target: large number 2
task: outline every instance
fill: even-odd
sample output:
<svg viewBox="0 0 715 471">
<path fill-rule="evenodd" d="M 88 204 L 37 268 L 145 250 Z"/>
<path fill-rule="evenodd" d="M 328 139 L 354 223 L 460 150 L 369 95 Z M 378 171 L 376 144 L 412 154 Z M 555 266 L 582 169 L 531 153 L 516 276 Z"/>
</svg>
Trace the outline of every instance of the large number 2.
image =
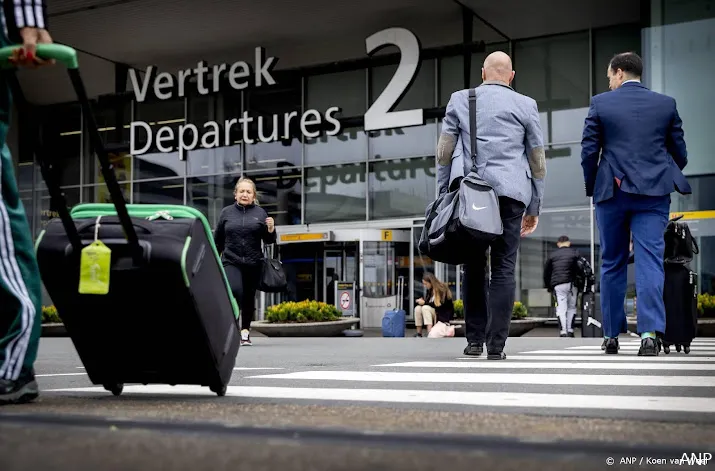
<svg viewBox="0 0 715 471">
<path fill-rule="evenodd" d="M 402 28 L 390 28 L 378 32 L 366 38 L 366 49 L 369 56 L 381 48 L 388 45 L 395 45 L 400 49 L 401 57 L 397 70 L 385 89 L 366 112 L 364 116 L 364 127 L 365 131 L 414 126 L 424 124 L 423 109 L 416 109 L 400 111 L 390 111 L 405 93 L 414 80 L 420 62 L 420 45 L 416 36 L 409 30 Z"/>
</svg>

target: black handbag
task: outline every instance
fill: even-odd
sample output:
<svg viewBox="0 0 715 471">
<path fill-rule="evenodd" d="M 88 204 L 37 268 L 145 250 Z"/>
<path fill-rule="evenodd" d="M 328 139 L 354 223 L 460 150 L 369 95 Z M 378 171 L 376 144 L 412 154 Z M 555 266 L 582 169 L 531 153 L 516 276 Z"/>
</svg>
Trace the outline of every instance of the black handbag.
<svg viewBox="0 0 715 471">
<path fill-rule="evenodd" d="M 264 246 L 264 258 L 262 263 L 261 276 L 258 287 L 258 290 L 266 293 L 276 293 L 285 292 L 287 288 L 287 280 L 281 260 L 271 258 L 268 254 L 267 246 Z"/>
</svg>

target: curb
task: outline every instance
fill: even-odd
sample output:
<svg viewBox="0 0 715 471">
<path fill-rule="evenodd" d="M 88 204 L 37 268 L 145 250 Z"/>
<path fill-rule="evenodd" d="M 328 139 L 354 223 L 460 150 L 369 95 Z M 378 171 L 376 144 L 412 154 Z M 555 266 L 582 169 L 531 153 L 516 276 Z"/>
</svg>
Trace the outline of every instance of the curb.
<svg viewBox="0 0 715 471">
<path fill-rule="evenodd" d="M 45 323 L 47 324 L 42 324 L 42 328 L 41 337 L 68 337 L 68 335 L 64 324 L 60 323 Z"/>
</svg>

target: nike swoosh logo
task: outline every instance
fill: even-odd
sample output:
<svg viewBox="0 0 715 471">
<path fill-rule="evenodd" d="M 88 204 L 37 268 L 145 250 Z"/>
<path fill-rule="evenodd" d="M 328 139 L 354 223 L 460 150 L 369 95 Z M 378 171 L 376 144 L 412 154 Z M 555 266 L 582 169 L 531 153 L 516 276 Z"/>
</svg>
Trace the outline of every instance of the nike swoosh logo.
<svg viewBox="0 0 715 471">
<path fill-rule="evenodd" d="M 477 206 L 473 203 L 472 207 L 473 209 L 478 211 L 479 210 L 486 209 L 486 207 L 475 207 Z"/>
</svg>

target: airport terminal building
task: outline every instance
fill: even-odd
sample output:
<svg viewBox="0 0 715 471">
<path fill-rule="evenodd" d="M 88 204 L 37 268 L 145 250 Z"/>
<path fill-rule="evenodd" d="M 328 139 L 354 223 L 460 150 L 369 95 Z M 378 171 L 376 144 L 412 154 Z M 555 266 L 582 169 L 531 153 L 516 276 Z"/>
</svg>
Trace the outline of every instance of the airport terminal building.
<svg viewBox="0 0 715 471">
<path fill-rule="evenodd" d="M 715 0 L 503 0 L 497 3 L 480 0 L 303 1 L 153 0 L 48 0 L 53 40 L 77 48 L 82 73 L 126 198 L 133 203 L 186 204 L 200 209 L 214 226 L 222 208 L 233 202 L 233 186 L 242 174 L 256 181 L 260 203 L 277 222 L 280 255 L 291 281 L 288 294 L 261 296 L 261 307 L 286 299 L 317 299 L 333 303 L 335 281 L 354 285 L 350 300 L 363 319 L 363 327 L 377 326 L 384 310 L 396 302 L 399 282 L 405 280 L 404 304 L 411 320 L 413 300 L 422 295 L 422 272 L 433 271 L 461 297 L 459 267 L 436 264 L 417 250 L 426 205 L 436 196 L 436 145 L 445 108 L 452 92 L 480 84 L 482 60 L 494 50 L 510 53 L 516 72 L 514 89 L 537 100 L 547 151 L 548 172 L 544 208 L 536 233 L 523 240 L 517 266 L 517 295 L 534 313 L 551 303 L 542 283 L 542 268 L 558 237 L 564 234 L 599 267 L 599 242 L 591 201 L 585 196 L 580 157 L 581 134 L 591 95 L 607 91 L 606 65 L 614 53 L 636 50 L 645 60 L 644 83 L 653 90 L 675 97 L 683 121 L 690 162 L 685 171 L 694 190 L 691 196 L 673 195 L 672 212 L 684 212 L 701 249 L 694 263 L 702 292 L 715 292 L 715 136 L 711 119 L 715 103 Z M 70 82 L 63 70 L 21 71 L 21 82 L 28 99 L 41 107 L 40 137 L 59 169 L 69 204 L 109 201 Z M 32 131 L 15 121 L 10 139 L 22 197 L 35 237 L 56 213 L 27 143 Z"/>
</svg>

